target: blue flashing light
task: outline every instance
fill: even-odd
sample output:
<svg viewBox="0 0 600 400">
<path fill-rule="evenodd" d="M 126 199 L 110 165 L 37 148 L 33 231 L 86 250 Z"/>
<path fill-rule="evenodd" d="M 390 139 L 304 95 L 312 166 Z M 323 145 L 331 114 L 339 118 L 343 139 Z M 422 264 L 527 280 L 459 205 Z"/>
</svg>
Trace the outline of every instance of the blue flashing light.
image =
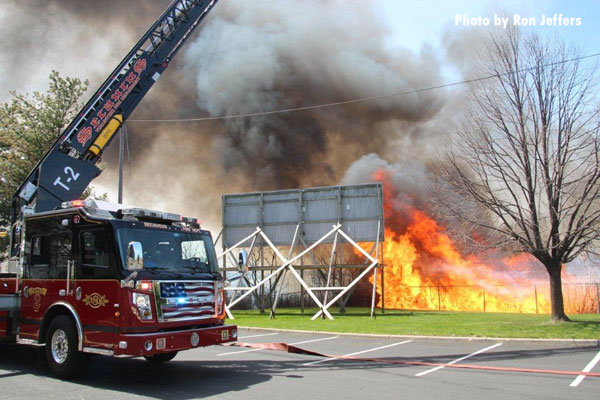
<svg viewBox="0 0 600 400">
<path fill-rule="evenodd" d="M 183 298 L 178 298 L 177 301 L 178 304 L 182 304 L 186 303 L 186 298 L 185 298 L 181 297 Z"/>
</svg>

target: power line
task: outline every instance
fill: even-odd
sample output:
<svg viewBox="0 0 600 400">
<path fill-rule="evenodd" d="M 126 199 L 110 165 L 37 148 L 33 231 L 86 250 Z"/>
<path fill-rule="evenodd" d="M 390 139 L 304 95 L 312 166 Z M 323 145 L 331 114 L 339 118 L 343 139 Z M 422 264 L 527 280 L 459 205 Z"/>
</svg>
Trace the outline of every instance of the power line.
<svg viewBox="0 0 600 400">
<path fill-rule="evenodd" d="M 192 122 L 222 120 L 238 118 L 242 118 L 275 114 L 286 113 L 338 106 L 383 99 L 411 94 L 419 93 L 477 82 L 508 75 L 540 68 L 540 66 L 525 68 L 513 71 L 460 81 L 418 89 L 401 92 L 369 97 L 358 98 L 349 100 L 315 105 L 275 110 L 224 116 L 194 118 L 174 119 L 147 119 L 127 120 L 130 122 Z M 600 53 L 587 55 L 542 65 L 541 67 L 546 67 L 563 64 L 571 62 L 600 56 Z"/>
</svg>

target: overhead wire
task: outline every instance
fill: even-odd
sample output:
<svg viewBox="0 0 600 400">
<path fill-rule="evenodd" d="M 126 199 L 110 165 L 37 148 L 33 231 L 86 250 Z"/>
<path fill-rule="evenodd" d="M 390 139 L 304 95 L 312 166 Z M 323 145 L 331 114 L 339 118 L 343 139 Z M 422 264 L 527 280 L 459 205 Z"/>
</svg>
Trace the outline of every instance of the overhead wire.
<svg viewBox="0 0 600 400">
<path fill-rule="evenodd" d="M 481 77 L 454 82 L 417 89 L 382 95 L 358 98 L 342 101 L 305 106 L 276 110 L 231 115 L 208 117 L 172 119 L 130 119 L 129 122 L 155 122 L 162 123 L 175 122 L 173 123 L 210 121 L 252 117 L 294 112 L 346 105 L 351 104 L 378 100 L 406 95 L 419 93 L 451 87 L 477 82 L 509 75 L 515 73 L 523 72 L 539 68 L 539 65 L 534 67 L 508 71 L 500 74 L 493 74 Z M 554 62 L 542 65 L 541 67 L 548 67 L 600 56 L 600 52 L 592 54 Z"/>
</svg>

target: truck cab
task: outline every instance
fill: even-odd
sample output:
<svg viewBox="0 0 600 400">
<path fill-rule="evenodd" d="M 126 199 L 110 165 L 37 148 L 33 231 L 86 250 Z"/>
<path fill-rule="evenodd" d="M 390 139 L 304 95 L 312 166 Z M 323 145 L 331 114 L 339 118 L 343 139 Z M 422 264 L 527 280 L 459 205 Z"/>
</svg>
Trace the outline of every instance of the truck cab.
<svg viewBox="0 0 600 400">
<path fill-rule="evenodd" d="M 178 351 L 237 340 L 237 330 L 235 325 L 224 325 L 225 315 L 224 290 L 211 235 L 193 219 L 172 214 L 104 202 L 77 200 L 63 203 L 60 210 L 25 215 L 20 230 L 20 257 L 11 263 L 16 270 L 0 276 L 5 291 L 0 294 L 0 337 L 18 342 L 45 346 L 50 367 L 58 376 L 68 376 L 78 368 L 83 359 L 81 352 L 119 356 L 145 356 L 151 363 L 171 360 Z"/>
<path fill-rule="evenodd" d="M 175 55 L 218 0 L 173 0 L 80 110 L 13 194 L 10 230 L 11 244 L 8 263 L 0 265 L 0 340 L 44 346 L 50 367 L 60 378 L 72 375 L 86 359 L 83 352 L 119 356 L 143 356 L 152 362 L 169 361 L 181 350 L 232 341 L 237 337 L 236 326 L 224 325 L 225 313 L 222 276 L 218 273 L 216 257 L 210 233 L 201 229 L 196 220 L 178 215 L 109 203 L 75 200 L 103 170 L 100 166 L 103 151 L 154 84 L 166 70 Z"/>
</svg>

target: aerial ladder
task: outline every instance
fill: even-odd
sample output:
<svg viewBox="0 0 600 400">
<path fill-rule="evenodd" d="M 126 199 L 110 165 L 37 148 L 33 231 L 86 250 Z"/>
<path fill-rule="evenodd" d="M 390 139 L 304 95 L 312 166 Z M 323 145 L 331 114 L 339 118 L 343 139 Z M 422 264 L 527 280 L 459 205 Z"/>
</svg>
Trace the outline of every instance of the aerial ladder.
<svg viewBox="0 0 600 400">
<path fill-rule="evenodd" d="M 59 208 L 63 202 L 71 201 L 79 198 L 92 180 L 98 176 L 102 171 L 98 166 L 103 152 L 124 122 L 128 119 L 145 95 L 164 72 L 183 44 L 216 3 L 218 0 L 174 0 L 142 37 L 94 94 L 30 173 L 18 189 L 12 199 L 11 234 L 11 247 L 18 252 L 18 243 L 14 243 L 15 231 L 19 231 L 19 221 L 24 213 L 38 213 Z"/>
</svg>

